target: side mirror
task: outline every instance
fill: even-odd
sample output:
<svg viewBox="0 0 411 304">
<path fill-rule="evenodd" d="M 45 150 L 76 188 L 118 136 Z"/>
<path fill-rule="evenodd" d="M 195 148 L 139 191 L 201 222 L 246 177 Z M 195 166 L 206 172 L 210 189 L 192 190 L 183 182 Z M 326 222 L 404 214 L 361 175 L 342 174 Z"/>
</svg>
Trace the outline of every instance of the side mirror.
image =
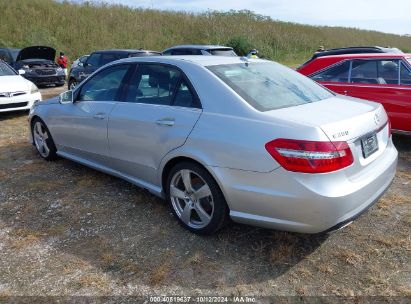
<svg viewBox="0 0 411 304">
<path fill-rule="evenodd" d="M 18 74 L 20 75 L 24 75 L 25 74 L 25 70 L 20 69 L 19 71 L 18 69 Z"/>
<path fill-rule="evenodd" d="M 73 103 L 73 91 L 71 90 L 64 92 L 59 95 L 59 102 L 62 104 L 68 104 Z"/>
</svg>

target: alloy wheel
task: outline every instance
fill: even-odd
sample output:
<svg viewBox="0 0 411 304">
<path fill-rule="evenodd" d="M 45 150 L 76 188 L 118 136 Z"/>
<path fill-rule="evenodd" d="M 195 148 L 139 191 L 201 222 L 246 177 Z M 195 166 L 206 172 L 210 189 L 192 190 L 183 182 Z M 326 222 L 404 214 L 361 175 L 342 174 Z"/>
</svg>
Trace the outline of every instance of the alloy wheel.
<svg viewBox="0 0 411 304">
<path fill-rule="evenodd" d="M 41 156 L 45 158 L 48 157 L 49 153 L 50 153 L 50 149 L 47 143 L 48 135 L 48 134 L 43 124 L 39 121 L 36 121 L 33 127 L 33 134 L 35 145 L 37 149 Z"/>
<path fill-rule="evenodd" d="M 72 81 L 70 84 L 70 88 L 68 89 L 73 90 L 74 90 L 77 85 L 77 82 L 76 81 Z"/>
<path fill-rule="evenodd" d="M 210 187 L 203 178 L 193 171 L 187 169 L 183 169 L 175 173 L 171 180 L 170 187 L 170 197 L 173 208 L 180 219 L 188 226 L 195 229 L 200 229 L 206 227 L 210 222 L 214 213 L 214 199 Z"/>
</svg>

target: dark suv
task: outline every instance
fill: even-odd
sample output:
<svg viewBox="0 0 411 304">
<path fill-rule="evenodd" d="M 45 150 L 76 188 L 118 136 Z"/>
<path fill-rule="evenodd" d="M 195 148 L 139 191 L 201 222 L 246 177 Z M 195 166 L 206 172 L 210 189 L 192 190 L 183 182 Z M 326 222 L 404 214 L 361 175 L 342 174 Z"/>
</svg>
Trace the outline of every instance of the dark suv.
<svg viewBox="0 0 411 304">
<path fill-rule="evenodd" d="M 167 56 L 168 55 L 204 55 L 227 56 L 237 56 L 233 49 L 234 48 L 224 46 L 212 45 L 177 45 L 179 46 L 174 46 L 167 49 L 163 51 L 163 55 Z"/>
<path fill-rule="evenodd" d="M 141 49 L 137 50 L 115 49 L 110 50 L 104 50 L 96 51 L 90 54 L 90 55 L 84 63 L 78 63 L 80 65 L 70 70 L 69 77 L 68 88 L 73 89 L 81 82 L 96 70 L 104 65 L 113 61 L 125 58 L 132 57 L 155 56 L 159 56 L 163 55 L 160 52 L 144 50 Z"/>
</svg>

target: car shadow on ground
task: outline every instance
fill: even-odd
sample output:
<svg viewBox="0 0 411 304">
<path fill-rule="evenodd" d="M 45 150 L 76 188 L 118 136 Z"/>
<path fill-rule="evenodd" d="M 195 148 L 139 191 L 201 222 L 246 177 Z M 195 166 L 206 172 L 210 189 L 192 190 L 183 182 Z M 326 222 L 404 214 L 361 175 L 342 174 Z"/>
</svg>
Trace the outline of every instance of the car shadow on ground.
<svg viewBox="0 0 411 304">
<path fill-rule="evenodd" d="M 69 273 L 90 264 L 104 274 L 126 283 L 146 284 L 152 286 L 175 286 L 212 288 L 264 282 L 282 275 L 314 251 L 327 239 L 327 235 L 307 235 L 269 230 L 232 223 L 214 236 L 197 236 L 180 227 L 167 206 L 163 201 L 145 191 L 126 182 L 67 160 L 61 159 L 54 162 L 47 162 L 41 159 L 29 144 L 21 143 L 0 147 L 0 197 L 3 202 L 0 206 L 0 219 L 13 231 L 17 238 L 34 238 L 55 248 L 61 263 L 55 267 Z"/>
<path fill-rule="evenodd" d="M 25 111 L 21 111 L 5 112 L 1 112 L 0 115 L 0 121 L 8 120 L 13 119 L 20 118 L 18 117 L 28 116 L 29 111 L 27 110 Z"/>
<path fill-rule="evenodd" d="M 399 153 L 398 161 L 398 165 L 397 169 L 400 171 L 406 171 L 411 170 L 411 136 L 402 135 L 394 134 L 393 137 L 393 142 Z"/>
<path fill-rule="evenodd" d="M 411 135 L 405 135 L 393 134 L 393 142 L 398 151 L 403 152 L 411 152 Z"/>
</svg>

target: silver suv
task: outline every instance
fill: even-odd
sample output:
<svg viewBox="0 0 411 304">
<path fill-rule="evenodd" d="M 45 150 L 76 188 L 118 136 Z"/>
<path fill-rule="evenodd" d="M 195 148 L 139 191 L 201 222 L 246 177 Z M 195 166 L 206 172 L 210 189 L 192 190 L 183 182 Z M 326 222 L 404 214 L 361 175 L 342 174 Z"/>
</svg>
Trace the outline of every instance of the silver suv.
<svg viewBox="0 0 411 304">
<path fill-rule="evenodd" d="M 232 57 L 237 55 L 231 47 L 222 46 L 216 45 L 177 45 L 179 46 L 174 46 L 167 49 L 163 51 L 163 56 L 172 55 L 206 55 L 223 56 L 227 56 Z"/>
</svg>

